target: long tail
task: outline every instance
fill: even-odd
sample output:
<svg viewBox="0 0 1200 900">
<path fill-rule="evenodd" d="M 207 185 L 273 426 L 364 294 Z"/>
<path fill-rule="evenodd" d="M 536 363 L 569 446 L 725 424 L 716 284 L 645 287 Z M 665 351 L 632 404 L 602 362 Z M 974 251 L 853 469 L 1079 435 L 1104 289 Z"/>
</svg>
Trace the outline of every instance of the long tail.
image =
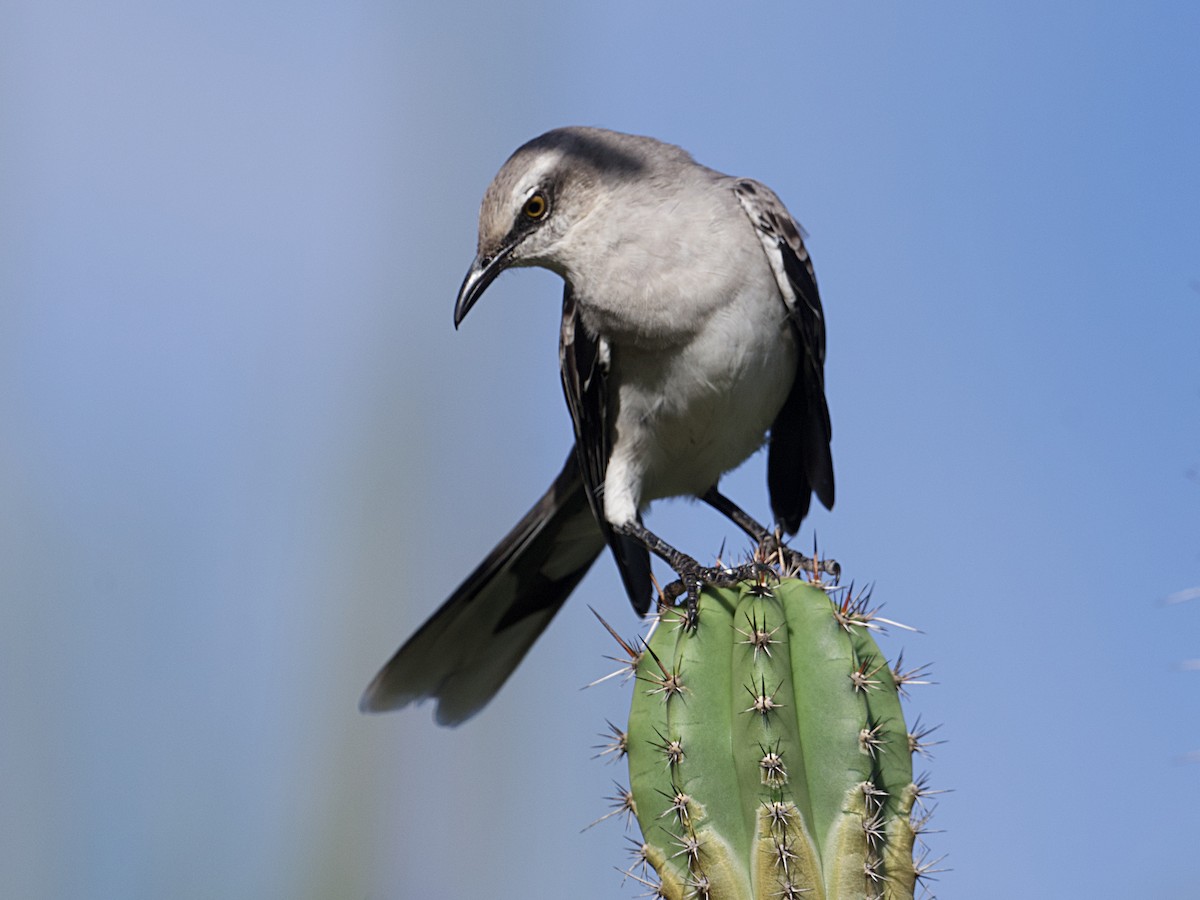
<svg viewBox="0 0 1200 900">
<path fill-rule="evenodd" d="M 602 551 L 606 543 L 588 502 L 573 449 L 562 471 L 546 493 L 476 569 L 377 674 L 362 696 L 359 707 L 365 712 L 383 712 L 428 699 L 437 700 L 436 721 L 443 725 L 456 725 L 471 717 L 493 698 Z"/>
</svg>

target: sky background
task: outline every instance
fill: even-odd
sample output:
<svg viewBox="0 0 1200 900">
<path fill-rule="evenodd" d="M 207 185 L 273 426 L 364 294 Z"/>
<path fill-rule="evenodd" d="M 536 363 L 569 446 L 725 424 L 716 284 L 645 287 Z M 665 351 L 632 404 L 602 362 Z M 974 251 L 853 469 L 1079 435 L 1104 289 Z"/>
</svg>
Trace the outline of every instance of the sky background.
<svg viewBox="0 0 1200 900">
<path fill-rule="evenodd" d="M 1200 700 L 1200 602 L 1166 602 L 1200 583 L 1200 9 L 1194 1 L 1061 3 L 625 2 L 591 3 L 64 3 L 0 2 L 0 862 L 6 896 L 25 898 L 617 898 L 639 894 L 614 869 L 627 863 L 621 824 L 596 820 L 624 771 L 591 758 L 606 719 L 623 720 L 627 690 L 579 687 L 608 671 L 610 646 L 588 604 L 628 635 L 637 628 L 612 566 L 603 559 L 494 703 L 458 730 L 436 728 L 428 708 L 366 718 L 355 707 L 366 681 L 548 486 L 572 440 L 556 372 L 560 284 L 549 272 L 506 273 L 455 334 L 451 307 L 474 250 L 477 205 L 494 172 L 518 144 L 558 124 L 591 124 L 654 135 L 686 147 L 704 164 L 771 184 L 808 230 L 828 322 L 827 390 L 833 418 L 838 504 L 803 527 L 898 619 L 923 630 L 883 644 L 935 669 L 910 706 L 946 740 L 927 767 L 942 788 L 934 855 L 948 854 L 936 892 L 947 898 L 1194 897 L 1200 800 Z M 648 524 L 702 560 L 741 540 L 708 509 L 677 500 L 652 511 Z M 765 518 L 765 459 L 758 455 L 725 482 L 728 492 Z"/>
</svg>

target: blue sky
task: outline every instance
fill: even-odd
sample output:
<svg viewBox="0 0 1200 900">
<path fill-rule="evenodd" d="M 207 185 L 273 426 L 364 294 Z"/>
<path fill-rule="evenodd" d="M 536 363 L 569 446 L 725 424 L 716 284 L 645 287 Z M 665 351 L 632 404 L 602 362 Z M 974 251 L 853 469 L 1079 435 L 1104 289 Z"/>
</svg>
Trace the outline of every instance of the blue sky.
<svg viewBox="0 0 1200 900">
<path fill-rule="evenodd" d="M 912 706 L 946 738 L 929 767 L 945 796 L 932 845 L 951 868 L 935 887 L 941 897 L 1176 897 L 1194 894 L 1200 767 L 1178 761 L 1200 747 L 1200 679 L 1179 664 L 1200 656 L 1200 602 L 1162 602 L 1200 581 L 1200 7 L 1188 2 L 1059 4 L 631 3 L 598 4 L 314 4 L 10 3 L 0 6 L 0 402 L 0 867 L 11 895 L 32 898 L 635 897 L 613 869 L 625 859 L 619 824 L 580 830 L 603 813 L 620 770 L 590 758 L 606 717 L 619 722 L 628 698 L 617 686 L 578 690 L 606 670 L 607 643 L 586 605 L 631 634 L 636 626 L 610 565 L 599 565 L 494 704 L 461 729 L 438 730 L 426 709 L 367 719 L 354 706 L 366 680 L 547 486 L 571 443 L 557 375 L 558 281 L 547 272 L 506 273 L 455 334 L 453 296 L 473 254 L 478 201 L 495 170 L 519 143 L 553 126 L 580 122 L 651 134 L 685 146 L 704 164 L 771 184 L 808 230 L 829 324 L 828 371 L 839 502 L 804 525 L 897 618 L 923 630 L 884 643 L 935 670 Z M 654 509 L 650 525 L 702 559 L 736 538 L 708 510 L 680 500 Z M 725 482 L 730 493 L 765 517 L 764 459 L 757 456 Z"/>
</svg>

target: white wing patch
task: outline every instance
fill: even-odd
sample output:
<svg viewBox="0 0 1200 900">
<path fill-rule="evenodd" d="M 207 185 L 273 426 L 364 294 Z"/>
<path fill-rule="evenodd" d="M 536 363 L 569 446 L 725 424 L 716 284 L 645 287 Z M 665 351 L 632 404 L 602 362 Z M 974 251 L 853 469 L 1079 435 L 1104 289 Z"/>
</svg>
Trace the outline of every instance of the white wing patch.
<svg viewBox="0 0 1200 900">
<path fill-rule="evenodd" d="M 794 317 L 800 314 L 796 304 L 803 302 L 807 307 L 807 313 L 819 321 L 824 320 L 820 308 L 797 296 L 785 267 L 781 243 L 787 244 L 815 283 L 815 273 L 803 240 L 803 231 L 791 216 L 782 202 L 770 188 L 750 179 L 736 179 L 733 190 L 745 212 L 754 226 L 789 313 Z"/>
</svg>

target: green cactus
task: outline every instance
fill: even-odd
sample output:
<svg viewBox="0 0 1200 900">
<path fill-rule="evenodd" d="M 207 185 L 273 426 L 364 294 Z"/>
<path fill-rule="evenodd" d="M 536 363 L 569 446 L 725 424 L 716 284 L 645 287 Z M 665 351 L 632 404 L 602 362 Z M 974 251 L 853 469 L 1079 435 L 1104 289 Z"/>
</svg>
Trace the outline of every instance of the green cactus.
<svg viewBox="0 0 1200 900">
<path fill-rule="evenodd" d="M 774 583 L 704 590 L 694 619 L 685 607 L 664 610 L 637 663 L 637 679 L 624 748 L 631 776 L 625 806 L 636 814 L 644 839 L 636 854 L 657 872 L 656 897 L 691 900 L 912 898 L 919 871 L 913 862 L 914 804 L 924 789 L 913 782 L 911 757 L 921 737 L 906 730 L 899 697 L 899 682 L 872 637 L 872 615 L 857 601 L 832 602 L 821 587 L 792 579 Z"/>
</svg>

